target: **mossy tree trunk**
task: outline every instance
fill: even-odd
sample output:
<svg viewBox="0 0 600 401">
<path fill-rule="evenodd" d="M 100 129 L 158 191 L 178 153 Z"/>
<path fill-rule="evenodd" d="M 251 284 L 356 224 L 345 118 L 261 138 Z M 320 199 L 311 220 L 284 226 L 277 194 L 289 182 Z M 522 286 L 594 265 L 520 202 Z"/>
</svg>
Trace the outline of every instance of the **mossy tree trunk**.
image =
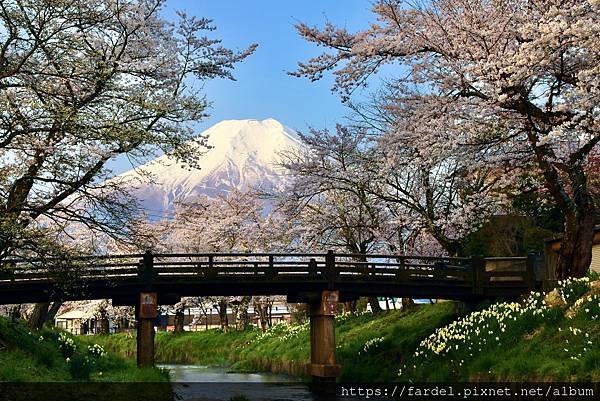
<svg viewBox="0 0 600 401">
<path fill-rule="evenodd" d="M 46 316 L 48 312 L 48 308 L 50 304 L 48 302 L 44 303 L 35 303 L 32 313 L 29 318 L 28 322 L 29 326 L 32 330 L 37 330 L 41 329 L 45 320 Z"/>
<path fill-rule="evenodd" d="M 268 306 L 264 305 L 257 301 L 254 305 L 255 310 L 258 314 L 260 327 L 263 332 L 265 332 L 269 326 L 268 321 Z"/>
</svg>

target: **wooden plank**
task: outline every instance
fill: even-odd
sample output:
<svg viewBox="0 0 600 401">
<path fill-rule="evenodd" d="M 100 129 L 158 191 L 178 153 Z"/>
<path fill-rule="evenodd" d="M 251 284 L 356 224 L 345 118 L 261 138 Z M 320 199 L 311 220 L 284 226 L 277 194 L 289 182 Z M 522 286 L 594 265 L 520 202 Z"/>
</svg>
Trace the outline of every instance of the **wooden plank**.
<svg viewBox="0 0 600 401">
<path fill-rule="evenodd" d="M 485 277 L 489 278 L 496 277 L 521 277 L 525 278 L 528 275 L 527 271 L 519 270 L 509 270 L 511 271 L 505 270 L 496 270 L 492 271 L 487 271 L 483 273 Z"/>
<path fill-rule="evenodd" d="M 364 254 L 342 253 L 336 253 L 336 257 L 341 258 L 353 258 L 357 259 L 362 258 L 389 259 L 394 259 L 398 260 L 402 259 L 429 260 L 451 260 L 468 262 L 471 259 L 464 257 L 441 257 L 433 256 L 411 255 L 404 255 L 382 254 Z"/>
</svg>

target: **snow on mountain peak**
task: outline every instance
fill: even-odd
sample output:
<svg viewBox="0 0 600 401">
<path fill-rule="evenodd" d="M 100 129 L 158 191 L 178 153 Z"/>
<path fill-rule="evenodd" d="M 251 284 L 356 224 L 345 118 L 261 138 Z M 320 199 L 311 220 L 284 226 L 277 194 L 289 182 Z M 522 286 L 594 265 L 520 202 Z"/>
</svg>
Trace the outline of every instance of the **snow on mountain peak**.
<svg viewBox="0 0 600 401">
<path fill-rule="evenodd" d="M 200 195 L 212 197 L 229 192 L 233 189 L 246 190 L 256 188 L 267 190 L 277 187 L 282 183 L 285 173 L 277 164 L 281 161 L 281 152 L 299 148 L 301 143 L 296 132 L 271 118 L 260 121 L 252 119 L 240 120 L 224 120 L 207 129 L 200 135 L 206 137 L 210 149 L 201 156 L 199 163 L 200 169 L 189 169 L 166 155 L 151 161 L 135 169 L 123 173 L 119 177 L 133 184 L 132 192 L 152 219 L 172 214 L 175 201 L 190 200 Z M 150 183 L 143 179 L 141 173 L 150 173 L 154 182 Z"/>
</svg>

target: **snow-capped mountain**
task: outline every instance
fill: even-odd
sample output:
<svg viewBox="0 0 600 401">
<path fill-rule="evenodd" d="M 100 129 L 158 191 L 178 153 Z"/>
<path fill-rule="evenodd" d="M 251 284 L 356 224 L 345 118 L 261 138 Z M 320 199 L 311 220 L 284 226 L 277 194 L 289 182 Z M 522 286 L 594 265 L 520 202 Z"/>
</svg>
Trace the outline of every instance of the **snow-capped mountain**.
<svg viewBox="0 0 600 401">
<path fill-rule="evenodd" d="M 295 131 L 272 119 L 259 120 L 249 120 L 226 120 L 218 123 L 205 131 L 201 135 L 208 138 L 207 143 L 210 149 L 200 157 L 199 163 L 200 169 L 187 168 L 168 156 L 162 156 L 141 166 L 123 173 L 119 177 L 131 183 L 133 195 L 139 200 L 151 219 L 168 215 L 174 210 L 174 201 L 190 200 L 200 195 L 212 197 L 225 193 L 233 189 L 246 190 L 258 188 L 268 190 L 281 185 L 285 172 L 277 163 L 281 161 L 281 152 L 298 148 L 301 143 Z M 144 173 L 153 175 L 153 183 L 144 178 Z"/>
</svg>

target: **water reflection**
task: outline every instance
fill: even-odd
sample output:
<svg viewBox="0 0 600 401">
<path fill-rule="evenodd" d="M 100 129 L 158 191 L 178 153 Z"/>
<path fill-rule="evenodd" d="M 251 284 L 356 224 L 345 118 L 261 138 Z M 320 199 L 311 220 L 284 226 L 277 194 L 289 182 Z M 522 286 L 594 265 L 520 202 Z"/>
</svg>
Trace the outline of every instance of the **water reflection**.
<svg viewBox="0 0 600 401">
<path fill-rule="evenodd" d="M 186 401 L 228 401 L 237 396 L 244 396 L 246 400 L 275 401 L 315 401 L 316 399 L 310 391 L 307 384 L 294 377 L 269 373 L 244 373 L 228 372 L 226 368 L 192 365 L 159 365 L 161 367 L 169 369 L 174 392 L 177 400 Z"/>
</svg>

